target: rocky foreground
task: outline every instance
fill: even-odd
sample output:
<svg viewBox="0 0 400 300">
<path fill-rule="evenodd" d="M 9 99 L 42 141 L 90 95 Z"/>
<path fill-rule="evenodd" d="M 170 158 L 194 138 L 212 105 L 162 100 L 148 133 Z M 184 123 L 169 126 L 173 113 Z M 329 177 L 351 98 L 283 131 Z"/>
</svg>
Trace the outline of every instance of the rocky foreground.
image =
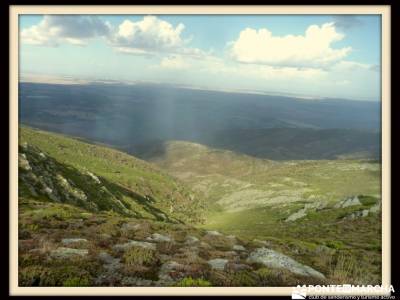
<svg viewBox="0 0 400 300">
<path fill-rule="evenodd" d="M 261 241 L 245 241 L 231 235 L 224 235 L 216 231 L 201 230 L 182 224 L 172 224 L 129 218 L 125 218 L 107 213 L 90 213 L 68 205 L 25 200 L 21 202 L 19 242 L 19 285 L 24 286 L 270 286 L 294 284 L 308 282 L 324 282 L 325 276 L 320 272 L 268 247 L 268 243 Z"/>
</svg>

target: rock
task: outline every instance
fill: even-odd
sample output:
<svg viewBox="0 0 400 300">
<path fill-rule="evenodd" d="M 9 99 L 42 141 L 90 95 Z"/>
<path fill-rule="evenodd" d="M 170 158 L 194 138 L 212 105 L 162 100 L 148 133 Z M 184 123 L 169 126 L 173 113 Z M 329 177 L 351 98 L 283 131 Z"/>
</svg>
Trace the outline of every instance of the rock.
<svg viewBox="0 0 400 300">
<path fill-rule="evenodd" d="M 207 231 L 206 233 L 209 235 L 217 236 L 221 236 L 222 234 L 217 231 Z"/>
<path fill-rule="evenodd" d="M 218 259 L 213 259 L 208 261 L 208 263 L 211 267 L 213 269 L 220 270 L 224 270 L 226 265 L 228 262 L 228 260 L 226 259 L 216 258 Z"/>
<path fill-rule="evenodd" d="M 226 238 L 234 242 L 235 240 L 236 242 L 236 236 L 232 235 L 228 235 L 227 237 L 226 235 Z"/>
<path fill-rule="evenodd" d="M 203 241 L 202 240 L 199 246 L 202 248 L 207 249 L 211 249 L 212 247 L 207 243 Z"/>
<path fill-rule="evenodd" d="M 251 267 L 245 264 L 244 264 L 229 262 L 226 266 L 225 268 L 230 271 L 236 272 L 239 271 L 247 270 L 251 270 Z"/>
<path fill-rule="evenodd" d="M 264 247 L 257 249 L 250 254 L 246 262 L 253 263 L 259 263 L 263 264 L 268 267 L 273 268 L 283 268 L 288 270 L 296 274 L 304 276 L 310 276 L 323 279 L 326 277 L 323 274 L 315 270 L 308 266 L 304 265 L 285 255 Z"/>
<path fill-rule="evenodd" d="M 113 246 L 113 249 L 119 251 L 125 251 L 132 247 L 140 247 L 149 249 L 154 250 L 156 250 L 156 245 L 152 243 L 146 242 L 136 241 L 132 240 L 128 242 L 123 244 L 118 244 Z"/>
<path fill-rule="evenodd" d="M 292 222 L 301 218 L 305 217 L 307 214 L 307 209 L 305 208 L 303 208 L 289 216 L 285 221 L 286 222 Z"/>
<path fill-rule="evenodd" d="M 265 246 L 269 246 L 269 243 L 267 241 L 257 240 L 259 239 L 254 239 L 253 242 L 257 244 L 259 244 Z"/>
<path fill-rule="evenodd" d="M 40 152 L 39 154 L 40 158 L 45 159 L 46 159 L 46 155 L 44 153 Z"/>
<path fill-rule="evenodd" d="M 122 225 L 121 229 L 127 231 L 133 231 L 138 230 L 141 226 L 140 224 L 134 223 L 126 223 Z"/>
<path fill-rule="evenodd" d="M 87 239 L 79 238 L 66 238 L 61 240 L 64 245 L 68 245 L 74 243 L 84 243 L 88 242 Z"/>
<path fill-rule="evenodd" d="M 174 280 L 171 276 L 171 275 L 175 277 L 178 274 L 175 274 L 181 272 L 184 270 L 185 266 L 174 261 L 168 261 L 162 265 L 158 274 L 159 279 L 164 283 L 162 284 L 170 283 L 174 281 Z"/>
<path fill-rule="evenodd" d="M 349 219 L 352 220 L 358 218 L 367 217 L 371 211 L 369 210 L 371 209 L 366 209 L 358 211 L 357 211 L 350 214 L 343 218 L 347 220 Z"/>
<path fill-rule="evenodd" d="M 88 254 L 88 250 L 86 249 L 77 249 L 62 247 L 60 247 L 56 249 L 52 251 L 51 251 L 50 255 L 53 257 L 58 258 L 68 258 L 74 256 L 85 256 Z"/>
<path fill-rule="evenodd" d="M 378 203 L 374 205 L 369 209 L 370 214 L 371 213 L 377 213 L 379 212 L 381 208 L 381 204 L 379 203 Z"/>
<path fill-rule="evenodd" d="M 121 259 L 115 258 L 106 252 L 104 251 L 103 251 L 99 253 L 98 257 L 103 263 L 108 264 L 117 264 L 121 261 L 119 260 Z"/>
<path fill-rule="evenodd" d="M 26 171 L 28 171 L 32 170 L 32 169 L 29 163 L 28 159 L 27 159 L 25 154 L 21 154 L 21 152 L 18 157 L 18 164 L 20 168 Z"/>
<path fill-rule="evenodd" d="M 101 184 L 101 182 L 99 178 L 92 173 L 88 171 L 87 174 L 95 183 L 100 184 Z"/>
<path fill-rule="evenodd" d="M 199 239 L 193 236 L 187 236 L 185 240 L 185 244 L 194 244 L 200 241 L 199 240 Z"/>
<path fill-rule="evenodd" d="M 174 240 L 168 236 L 162 235 L 157 233 L 153 233 L 151 236 L 146 238 L 146 240 L 157 242 L 171 242 Z"/>
<path fill-rule="evenodd" d="M 307 216 L 307 212 L 311 210 L 312 211 L 321 210 L 327 206 L 327 202 L 315 201 L 314 202 L 308 203 L 305 204 L 304 207 L 291 215 L 284 221 L 287 222 L 292 222 Z"/>
<path fill-rule="evenodd" d="M 339 202 L 336 204 L 335 204 L 334 208 L 344 208 L 357 205 L 361 205 L 361 203 L 358 198 L 358 196 L 354 196 Z"/>
<path fill-rule="evenodd" d="M 240 245 L 234 245 L 232 248 L 233 250 L 238 251 L 246 251 L 246 248 L 244 246 Z"/>
</svg>

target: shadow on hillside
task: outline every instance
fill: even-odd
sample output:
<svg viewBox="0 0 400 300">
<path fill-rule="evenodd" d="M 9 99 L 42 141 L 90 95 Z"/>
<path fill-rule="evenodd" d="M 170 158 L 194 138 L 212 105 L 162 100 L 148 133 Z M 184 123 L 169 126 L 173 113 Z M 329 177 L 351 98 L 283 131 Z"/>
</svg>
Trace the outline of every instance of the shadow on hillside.
<svg viewBox="0 0 400 300">
<path fill-rule="evenodd" d="M 218 132 L 215 136 L 208 138 L 200 138 L 196 139 L 183 137 L 178 140 L 201 144 L 213 148 L 232 151 L 238 153 L 247 155 L 258 158 L 282 161 L 285 160 L 313 160 L 336 159 L 340 156 L 344 156 L 349 158 L 370 159 L 379 159 L 381 151 L 380 146 L 380 134 L 376 132 L 356 130 L 354 129 L 322 129 L 300 128 L 271 128 L 269 129 L 255 129 L 227 130 Z M 165 157 L 167 140 L 154 140 L 146 143 L 127 146 L 120 149 L 124 151 L 145 160 L 150 160 Z"/>
</svg>

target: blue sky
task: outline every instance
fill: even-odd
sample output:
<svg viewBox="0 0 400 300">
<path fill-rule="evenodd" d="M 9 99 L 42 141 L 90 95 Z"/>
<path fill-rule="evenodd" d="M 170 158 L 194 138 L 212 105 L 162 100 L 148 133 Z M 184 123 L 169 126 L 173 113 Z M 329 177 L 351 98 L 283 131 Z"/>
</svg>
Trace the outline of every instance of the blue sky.
<svg viewBox="0 0 400 300">
<path fill-rule="evenodd" d="M 339 16 L 327 15 L 165 15 L 149 16 L 136 15 L 62 16 L 34 16 L 26 15 L 20 17 L 20 74 L 38 74 L 52 76 L 68 76 L 84 79 L 142 80 L 182 84 L 215 89 L 241 89 L 318 96 L 380 101 L 380 17 L 376 15 Z"/>
</svg>

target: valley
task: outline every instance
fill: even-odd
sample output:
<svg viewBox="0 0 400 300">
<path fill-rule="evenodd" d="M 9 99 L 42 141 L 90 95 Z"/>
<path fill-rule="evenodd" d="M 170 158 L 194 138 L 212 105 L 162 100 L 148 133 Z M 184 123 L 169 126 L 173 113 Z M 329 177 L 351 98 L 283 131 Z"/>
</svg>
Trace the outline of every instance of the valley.
<svg viewBox="0 0 400 300">
<path fill-rule="evenodd" d="M 288 97 L 193 90 L 164 85 L 140 84 L 54 84 L 20 83 L 19 168 L 19 282 L 21 286 L 289 286 L 301 284 L 379 284 L 381 280 L 381 179 L 379 109 L 378 103 L 335 99 L 313 101 Z"/>
<path fill-rule="evenodd" d="M 380 281 L 380 205 L 379 188 L 380 164 L 374 161 L 353 160 L 274 162 L 185 142 L 171 142 L 166 156 L 151 160 L 150 164 L 123 153 L 100 145 L 90 144 L 67 137 L 22 126 L 20 130 L 20 182 L 19 219 L 20 285 L 63 286 L 283 286 L 300 284 L 353 282 L 357 284 Z M 299 219 L 291 217 L 301 209 L 307 213 Z M 355 177 L 359 178 L 358 186 L 348 180 Z M 328 189 L 333 183 L 343 188 Z M 64 261 L 69 261 L 68 267 L 64 267 Z M 326 179 L 321 174 L 330 174 Z"/>
</svg>

